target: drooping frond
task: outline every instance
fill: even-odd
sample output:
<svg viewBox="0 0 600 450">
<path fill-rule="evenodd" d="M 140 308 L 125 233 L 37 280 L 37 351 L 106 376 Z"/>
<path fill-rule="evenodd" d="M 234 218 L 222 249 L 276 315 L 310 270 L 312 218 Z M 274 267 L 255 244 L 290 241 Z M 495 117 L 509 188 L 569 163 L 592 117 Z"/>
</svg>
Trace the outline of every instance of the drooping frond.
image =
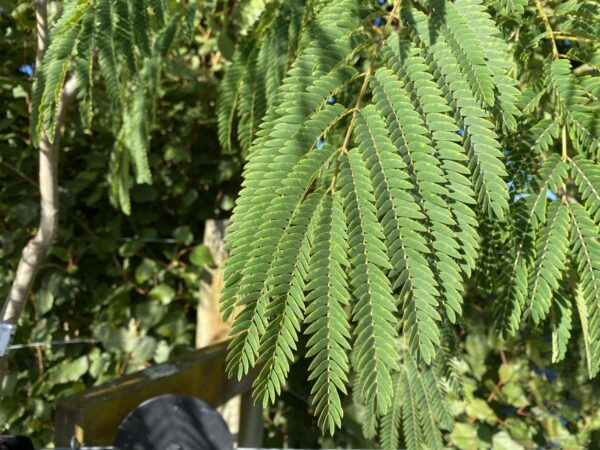
<svg viewBox="0 0 600 450">
<path fill-rule="evenodd" d="M 428 175 L 426 169 L 434 167 L 426 161 L 427 150 L 434 151 L 426 146 L 418 146 L 418 140 L 423 135 L 419 131 L 420 120 L 411 107 L 406 97 L 402 96 L 403 88 L 390 71 L 378 71 L 373 79 L 374 96 L 378 109 L 388 116 L 388 126 L 393 145 L 400 150 L 400 154 L 390 150 L 390 144 L 380 154 L 380 168 L 371 162 L 372 178 L 378 178 L 389 185 L 380 187 L 379 213 L 387 233 L 387 241 L 394 272 L 399 277 L 394 282 L 394 286 L 404 285 L 400 297 L 404 301 L 405 329 L 415 353 L 420 353 L 425 361 L 431 362 L 435 354 L 435 347 L 439 342 L 439 333 L 435 321 L 442 319 L 436 310 L 439 294 L 436 281 L 426 259 L 431 250 L 422 234 L 427 229 L 417 221 L 427 218 L 425 207 L 415 202 L 413 198 L 422 198 L 419 184 L 436 181 L 435 174 Z M 409 178 L 400 170 L 406 167 L 413 176 Z M 406 133 L 411 126 L 418 132 Z M 435 209 L 437 205 L 427 202 L 431 209 Z M 440 216 L 447 217 L 448 213 L 444 211 Z M 415 166 L 423 170 L 416 171 Z"/>
<path fill-rule="evenodd" d="M 53 26 L 51 32 L 52 38 L 44 55 L 42 66 L 39 70 L 39 75 L 35 81 L 33 88 L 33 104 L 31 120 L 32 135 L 36 145 L 39 141 L 40 132 L 44 131 L 52 143 L 54 137 L 57 105 L 62 91 L 73 56 L 73 51 L 78 45 L 82 24 L 86 15 L 86 4 L 79 2 L 69 2 L 65 6 L 60 17 Z M 91 31 L 87 26 L 85 39 Z"/>
<path fill-rule="evenodd" d="M 115 138 L 115 146 L 111 159 L 110 181 L 113 200 L 124 212 L 129 213 L 129 190 L 134 183 L 150 183 L 151 177 L 147 155 L 154 116 L 154 105 L 159 94 L 160 76 L 178 34 L 183 6 L 171 5 L 167 9 L 161 1 L 131 0 L 118 1 L 98 0 L 87 2 L 70 0 L 63 3 L 61 12 L 50 33 L 48 46 L 33 89 L 31 124 L 35 143 L 43 131 L 52 141 L 55 128 L 57 104 L 68 75 L 72 71 L 76 79 L 82 119 L 85 126 L 90 127 L 93 114 L 93 88 L 103 86 L 112 111 L 110 122 Z M 94 81 L 97 67 L 101 84 Z M 149 8 L 153 12 L 154 21 L 147 17 Z M 186 13 L 193 11 L 186 8 Z"/>
<path fill-rule="evenodd" d="M 264 306 L 264 317 L 271 318 L 260 339 L 257 364 L 265 362 L 254 384 L 256 395 L 262 398 L 265 405 L 270 401 L 274 402 L 282 387 L 289 371 L 289 365 L 293 360 L 293 354 L 304 317 L 305 303 L 304 293 L 311 238 L 317 223 L 318 214 L 314 214 L 317 207 L 324 207 L 321 203 L 322 193 L 314 192 L 292 213 L 292 217 L 288 219 L 281 213 L 282 220 L 288 221 L 287 230 L 278 243 L 273 259 L 280 264 L 271 266 L 276 268 L 268 272 L 267 281 L 270 291 L 260 294 L 274 298 L 269 304 L 260 298 L 256 302 Z M 307 216 L 312 219 L 307 221 Z"/>
<path fill-rule="evenodd" d="M 469 178 L 471 174 L 465 163 L 468 159 L 457 142 L 460 142 L 459 128 L 450 114 L 451 110 L 441 90 L 427 71 L 426 62 L 417 49 L 410 49 L 405 45 L 399 44 L 395 36 L 391 36 L 384 50 L 389 56 L 391 64 L 402 78 L 413 108 L 422 114 L 414 114 L 411 108 L 403 107 L 410 112 L 400 112 L 407 130 L 403 130 L 403 136 L 415 137 L 425 143 L 424 137 L 428 136 L 431 140 L 429 153 L 414 148 L 406 153 L 412 173 L 423 178 L 425 172 L 428 177 L 419 181 L 415 179 L 415 186 L 436 187 L 435 193 L 423 203 L 425 213 L 429 218 L 433 239 L 431 246 L 435 251 L 439 250 L 437 267 L 445 303 L 446 314 L 453 323 L 461 312 L 462 295 L 461 270 L 469 277 L 474 265 L 477 254 L 478 238 L 476 229 L 477 221 L 472 207 L 476 202 Z M 412 153 L 420 160 L 418 164 L 411 163 Z M 415 136 L 413 131 L 421 127 L 421 136 Z"/>
<path fill-rule="evenodd" d="M 506 335 L 514 335 L 520 327 L 521 321 L 521 316 L 530 292 L 529 274 L 535 259 L 536 242 L 537 232 L 546 221 L 547 193 L 549 189 L 556 192 L 568 173 L 568 165 L 557 155 L 552 155 L 539 172 L 534 192 L 515 205 L 514 236 L 511 250 L 506 254 L 502 279 L 503 292 L 496 301 L 494 313 L 499 330 Z"/>
<path fill-rule="evenodd" d="M 578 305 L 582 323 L 582 327 L 586 333 L 584 335 L 588 361 L 588 370 L 591 376 L 595 376 L 600 369 L 600 245 L 597 240 L 600 233 L 598 225 L 592 221 L 584 208 L 577 204 L 573 204 L 568 206 L 571 219 L 571 245 L 575 254 L 575 259 L 579 275 L 579 291 L 577 296 L 585 306 Z"/>
<path fill-rule="evenodd" d="M 330 433 L 342 423 L 342 398 L 350 382 L 355 399 L 365 406 L 364 430 L 370 437 L 380 428 L 386 447 L 395 447 L 402 437 L 409 448 L 443 448 L 442 428 L 451 428 L 452 421 L 442 403 L 442 385 L 450 392 L 450 382 L 437 373 L 459 359 L 441 356 L 450 343 L 441 330 L 461 322 L 467 289 L 474 285 L 494 298 L 494 315 L 503 336 L 515 335 L 526 317 L 537 325 L 549 317 L 554 337 L 554 360 L 564 357 L 572 328 L 571 291 L 560 284 L 574 285 L 570 271 L 563 267 L 574 238 L 570 203 L 582 202 L 588 215 L 597 214 L 595 171 L 574 154 L 585 153 L 589 162 L 596 159 L 583 148 L 595 134 L 593 103 L 599 87 L 559 61 L 538 61 L 537 78 L 521 96 L 514 77 L 528 57 L 515 58 L 489 12 L 499 10 L 505 20 L 508 10 L 528 17 L 533 11 L 522 2 L 494 2 L 491 8 L 481 0 L 419 0 L 412 3 L 396 3 L 385 17 L 371 5 L 345 0 L 338 2 L 289 2 L 290 17 L 268 7 L 235 55 L 223 82 L 219 115 L 221 144 L 227 149 L 239 147 L 248 152 L 243 187 L 235 209 L 227 245 L 231 252 L 225 266 L 222 312 L 234 321 L 228 371 L 241 377 L 253 367 L 260 368 L 254 391 L 262 402 L 273 401 L 283 387 L 296 352 L 298 334 L 305 326 L 313 402 L 321 427 Z M 595 321 L 589 320 L 588 347 L 593 348 Z"/>
<path fill-rule="evenodd" d="M 495 215 L 500 218 L 504 217 L 504 211 L 508 208 L 507 193 L 502 177 L 507 174 L 501 160 L 503 156 L 493 124 L 485 118 L 490 116 L 482 107 L 476 96 L 477 91 L 483 98 L 484 94 L 493 105 L 493 90 L 490 94 L 489 88 L 483 87 L 474 75 L 470 78 L 471 84 L 461 76 L 461 62 L 471 68 L 470 74 L 480 74 L 487 80 L 491 79 L 488 67 L 481 64 L 471 64 L 461 58 L 462 51 L 448 42 L 445 35 L 439 35 L 430 28 L 429 18 L 419 11 L 411 10 L 408 15 L 408 19 L 414 27 L 416 37 L 421 43 L 430 59 L 438 82 L 447 93 L 447 98 L 460 118 L 458 122 L 464 136 L 463 144 L 469 157 L 469 167 L 474 177 L 475 190 L 479 203 L 483 205 L 490 215 Z M 487 86 L 487 81 L 482 84 Z"/>
<path fill-rule="evenodd" d="M 85 127 L 90 127 L 93 115 L 92 97 L 93 97 L 92 91 L 94 82 L 93 77 L 93 61 L 94 47 L 91 45 L 94 39 L 96 16 L 94 8 L 90 8 L 85 14 L 82 25 L 79 42 L 78 41 L 76 55 L 74 59 L 75 69 L 75 75 L 77 78 L 77 84 L 79 93 L 78 97 L 81 104 L 81 112 L 82 122 Z"/>
<path fill-rule="evenodd" d="M 595 163 L 580 157 L 570 160 L 572 178 L 573 178 L 590 217 L 596 224 L 600 224 L 600 167 Z"/>
<path fill-rule="evenodd" d="M 402 409 L 405 403 L 402 398 L 403 391 L 404 391 L 402 383 L 404 380 L 402 371 L 395 374 L 393 378 L 394 386 L 393 400 L 389 412 L 381 419 L 381 427 L 382 447 L 388 449 L 396 449 L 400 448 L 400 433 L 402 422 Z"/>
<path fill-rule="evenodd" d="M 332 432 L 342 421 L 340 394 L 344 393 L 352 364 L 354 394 L 376 421 L 393 409 L 394 389 L 404 390 L 414 399 L 417 440 L 437 448 L 442 444 L 439 432 L 432 432 L 442 419 L 435 415 L 439 398 L 428 375 L 420 376 L 421 364 L 432 364 L 441 345 L 440 328 L 443 314 L 454 323 L 461 317 L 465 282 L 475 268 L 479 249 L 478 207 L 489 217 L 504 217 L 509 208 L 501 143 L 493 121 L 503 122 L 499 130 L 512 130 L 518 110 L 514 81 L 508 77 L 507 50 L 486 11 L 475 0 L 451 8 L 451 20 L 442 14 L 440 1 L 425 5 L 443 30 L 433 40 L 427 16 L 418 9 L 404 9 L 402 33 L 392 29 L 379 44 L 369 40 L 369 28 L 356 13 L 361 7 L 352 0 L 302 6 L 313 10 L 304 15 L 305 29 L 297 36 L 287 28 L 287 38 L 298 44 L 284 48 L 271 41 L 286 42 L 285 19 L 268 8 L 236 55 L 223 84 L 219 116 L 221 145 L 231 149 L 236 128 L 240 146 L 249 147 L 243 187 L 234 212 L 226 246 L 232 251 L 224 266 L 225 280 L 221 301 L 224 317 L 234 317 L 228 365 L 229 373 L 241 376 L 260 364 L 255 393 L 264 402 L 272 401 L 284 385 L 302 324 L 307 326 L 313 400 L 321 427 Z M 399 331 L 407 343 L 413 371 L 409 381 L 394 383 L 392 377 L 398 366 Z M 479 37 L 465 22 L 476 24 L 486 30 Z M 356 63 L 363 56 L 369 62 L 362 74 Z M 277 74 L 268 70 L 287 66 L 285 76 Z M 411 420 L 403 405 L 404 426 Z M 390 423 L 397 424 L 398 408 Z"/>
<path fill-rule="evenodd" d="M 537 324 L 545 318 L 549 311 L 552 299 L 559 286 L 568 245 L 569 231 L 569 215 L 566 206 L 558 202 L 554 202 L 549 208 L 545 224 L 538 234 L 535 255 L 536 261 L 527 281 L 529 288 L 527 313 L 531 314 L 533 321 Z"/>
<path fill-rule="evenodd" d="M 314 384 L 311 392 L 313 396 L 319 423 L 323 430 L 332 433 L 336 427 L 340 427 L 343 413 L 339 393 L 345 394 L 348 381 L 349 367 L 347 352 L 350 348 L 350 326 L 345 308 L 350 304 L 350 297 L 345 270 L 349 265 L 346 223 L 341 196 L 337 192 L 325 197 L 315 230 L 309 265 L 311 270 L 307 273 L 306 318 L 307 328 L 305 332 L 311 336 L 308 343 L 307 357 L 314 357 L 308 370 L 312 373 L 309 378 Z"/>
<path fill-rule="evenodd" d="M 551 313 L 552 339 L 552 362 L 556 363 L 560 361 L 565 357 L 569 340 L 571 336 L 572 324 L 572 313 L 571 294 L 568 290 L 561 286 L 554 295 L 552 302 Z"/>
<path fill-rule="evenodd" d="M 598 107 L 590 103 L 590 98 L 578 79 L 573 75 L 571 63 L 568 59 L 558 59 L 547 64 L 547 76 L 564 122 L 568 128 L 573 143 L 579 152 L 589 159 L 598 160 L 600 156 L 600 118 L 596 112 Z"/>
<path fill-rule="evenodd" d="M 248 151 L 264 116 L 276 97 L 276 93 L 285 73 L 298 50 L 299 42 L 299 32 L 306 9 L 304 0 L 294 0 L 281 5 L 274 3 L 268 5 L 248 35 L 235 52 L 231 65 L 221 85 L 218 107 L 219 139 L 224 150 L 232 152 L 233 146 L 232 138 L 237 134 L 239 144 L 244 154 Z M 238 116 L 237 133 L 234 132 L 234 119 Z"/>
<path fill-rule="evenodd" d="M 386 253 L 383 228 L 377 220 L 373 189 L 365 163 L 360 157 L 368 157 L 367 151 L 375 151 L 373 147 L 382 144 L 367 141 L 364 146 L 352 150 L 344 157 L 338 184 L 345 201 L 344 207 L 348 223 L 348 238 L 350 262 L 349 277 L 356 303 L 353 309 L 353 320 L 356 324 L 353 351 L 360 392 L 356 392 L 365 403 L 374 405 L 375 411 L 379 414 L 385 414 L 391 402 L 393 387 L 390 373 L 397 366 L 394 358 L 394 342 L 397 336 L 394 326 L 394 312 L 396 308 L 390 283 L 384 271 L 392 268 Z M 359 124 L 359 128 L 366 128 L 365 132 L 369 132 L 369 125 Z"/>
<path fill-rule="evenodd" d="M 511 60 L 506 57 L 509 53 L 507 44 L 494 22 L 487 12 L 483 0 L 456 0 L 454 4 L 459 15 L 463 18 L 466 25 L 472 33 L 471 38 L 477 35 L 482 43 L 482 49 L 486 64 L 491 71 L 494 87 L 495 100 L 493 110 L 495 116 L 506 132 L 515 131 L 517 126 L 516 120 L 520 113 L 517 104 L 519 100 L 520 93 L 516 86 L 517 82 L 508 75 L 513 66 Z"/>
<path fill-rule="evenodd" d="M 416 360 L 404 349 L 400 349 L 400 370 L 394 377 L 394 391 L 392 404 L 388 413 L 381 418 L 381 432 L 383 448 L 388 450 L 402 448 L 400 441 L 400 430 L 402 430 L 405 444 L 410 449 L 417 448 L 440 449 L 444 448 L 442 438 L 441 429 L 451 430 L 453 420 L 448 411 L 448 406 L 444 399 L 440 381 L 434 367 L 419 368 Z"/>
</svg>

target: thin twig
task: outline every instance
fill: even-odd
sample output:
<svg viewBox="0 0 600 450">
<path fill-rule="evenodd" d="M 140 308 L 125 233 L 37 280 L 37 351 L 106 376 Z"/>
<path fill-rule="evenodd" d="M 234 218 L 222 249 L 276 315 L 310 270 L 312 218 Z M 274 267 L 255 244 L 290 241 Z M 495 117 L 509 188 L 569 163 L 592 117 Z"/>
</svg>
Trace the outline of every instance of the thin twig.
<svg viewBox="0 0 600 450">
<path fill-rule="evenodd" d="M 563 125 L 562 130 L 562 157 L 562 161 L 566 161 L 568 157 L 567 150 L 567 139 L 566 126 Z"/>
<path fill-rule="evenodd" d="M 347 147 L 351 137 L 354 127 L 356 115 L 360 108 L 361 102 L 367 90 L 370 77 L 373 71 L 373 65 L 378 55 L 383 42 L 393 20 L 396 16 L 398 10 L 403 0 L 397 0 L 394 5 L 390 13 L 389 19 L 383 32 L 383 39 L 379 43 L 375 51 L 374 61 L 370 65 L 364 77 L 363 83 L 355 104 L 349 126 L 346 133 L 343 144 L 339 149 L 340 153 L 347 153 L 348 149 Z"/>
<path fill-rule="evenodd" d="M 559 59 L 559 54 L 555 39 L 554 33 L 551 26 L 543 4 L 542 5 L 541 0 L 534 0 L 536 6 L 544 23 L 546 29 L 549 35 L 551 41 L 553 57 L 555 59 Z"/>
<path fill-rule="evenodd" d="M 38 188 L 38 183 L 34 180 L 28 176 L 16 167 L 5 161 L 0 161 L 0 163 L 18 175 L 24 180 L 26 181 L 33 186 L 37 188 Z"/>
<path fill-rule="evenodd" d="M 561 136 L 562 146 L 562 158 L 561 156 L 562 161 L 567 161 L 568 157 L 567 137 L 566 126 L 567 125 L 563 125 L 562 130 Z M 561 200 L 563 204 L 568 204 L 567 194 L 567 190 L 566 185 L 563 181 L 562 188 L 562 196 Z"/>
<path fill-rule="evenodd" d="M 595 42 L 594 39 L 585 37 L 575 36 L 555 31 L 553 34 L 553 38 L 556 39 L 564 39 L 569 40 L 575 42 L 580 42 L 591 43 Z"/>
</svg>

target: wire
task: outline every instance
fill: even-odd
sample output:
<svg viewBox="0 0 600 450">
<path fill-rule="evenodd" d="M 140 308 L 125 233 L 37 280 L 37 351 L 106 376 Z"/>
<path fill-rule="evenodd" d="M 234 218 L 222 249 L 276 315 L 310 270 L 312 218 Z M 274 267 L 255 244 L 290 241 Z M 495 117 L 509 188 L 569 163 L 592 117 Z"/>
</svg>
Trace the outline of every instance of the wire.
<svg viewBox="0 0 600 450">
<path fill-rule="evenodd" d="M 59 341 L 41 342 L 37 342 L 26 344 L 18 344 L 9 346 L 8 351 L 20 349 L 41 347 L 54 346 L 60 346 L 78 344 L 94 344 L 101 343 L 101 341 L 96 339 L 88 338 L 83 338 L 81 339 L 72 339 Z"/>
</svg>

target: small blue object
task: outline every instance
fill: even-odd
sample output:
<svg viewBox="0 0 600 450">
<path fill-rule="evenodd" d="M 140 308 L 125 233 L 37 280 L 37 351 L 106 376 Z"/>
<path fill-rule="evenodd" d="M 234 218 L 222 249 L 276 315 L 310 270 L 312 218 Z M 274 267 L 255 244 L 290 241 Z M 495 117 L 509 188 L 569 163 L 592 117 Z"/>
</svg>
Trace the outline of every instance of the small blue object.
<svg viewBox="0 0 600 450">
<path fill-rule="evenodd" d="M 513 202 L 516 203 L 521 199 L 526 197 L 530 194 L 524 193 L 519 193 L 514 196 L 514 198 Z"/>
<path fill-rule="evenodd" d="M 317 149 L 322 149 L 324 145 L 324 141 L 323 140 L 319 138 L 317 142 L 317 146 L 316 144 Z"/>
<path fill-rule="evenodd" d="M 565 426 L 569 425 L 568 424 L 568 420 L 563 416 L 560 416 L 560 420 L 562 425 Z"/>
<path fill-rule="evenodd" d="M 382 22 L 382 21 L 381 17 L 378 17 L 373 20 L 373 24 L 378 27 L 381 26 Z"/>
<path fill-rule="evenodd" d="M 505 407 L 504 409 L 505 417 L 510 417 L 514 415 L 516 413 L 517 409 L 518 408 L 514 407 L 510 406 L 512 407 Z"/>
<path fill-rule="evenodd" d="M 568 47 L 569 46 L 571 45 L 571 41 L 567 39 L 563 39 L 563 45 Z"/>
<path fill-rule="evenodd" d="M 29 76 L 30 77 L 34 76 L 33 75 L 33 66 L 29 64 L 28 64 L 21 66 L 19 69 L 20 72 Z"/>
<path fill-rule="evenodd" d="M 553 201 L 557 199 L 557 195 L 550 189 L 548 189 L 546 193 L 546 197 L 551 201 Z"/>
<path fill-rule="evenodd" d="M 462 128 L 458 131 L 458 134 L 462 137 L 464 136 L 465 130 L 466 129 Z"/>
<path fill-rule="evenodd" d="M 0 8 L 0 14 L 2 14 L 6 11 L 5 8 L 4 9 L 1 5 Z"/>
<path fill-rule="evenodd" d="M 508 183 L 507 181 L 507 187 L 508 185 L 509 189 L 515 189 L 515 185 L 513 181 L 509 181 Z"/>
<path fill-rule="evenodd" d="M 378 2 L 381 6 L 382 5 L 386 3 L 386 0 L 378 0 Z"/>
<path fill-rule="evenodd" d="M 554 370 L 547 368 L 545 370 L 544 368 L 544 373 L 545 377 L 549 382 L 553 382 L 557 377 L 558 376 Z"/>
<path fill-rule="evenodd" d="M 508 149 L 503 149 L 503 153 L 506 157 L 507 156 L 510 154 L 510 150 Z"/>
<path fill-rule="evenodd" d="M 521 169 L 520 171 L 521 175 L 527 179 L 527 181 L 531 181 L 533 178 L 533 176 L 529 175 L 528 175 L 526 170 Z"/>
<path fill-rule="evenodd" d="M 334 104 L 336 100 L 336 97 L 334 96 L 332 96 L 328 98 L 327 103 L 330 104 Z"/>
<path fill-rule="evenodd" d="M 579 401 L 571 398 L 566 400 L 565 403 L 570 406 L 575 407 L 579 406 Z"/>
</svg>

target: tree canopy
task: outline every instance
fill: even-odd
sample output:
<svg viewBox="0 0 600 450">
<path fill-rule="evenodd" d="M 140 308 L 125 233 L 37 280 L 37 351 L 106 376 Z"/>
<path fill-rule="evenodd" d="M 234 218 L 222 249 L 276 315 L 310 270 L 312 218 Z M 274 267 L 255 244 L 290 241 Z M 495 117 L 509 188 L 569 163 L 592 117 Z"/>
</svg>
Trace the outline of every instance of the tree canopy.
<svg viewBox="0 0 600 450">
<path fill-rule="evenodd" d="M 40 68 L 7 59 L 3 64 L 9 101 L 2 127 L 8 146 L 2 150 L 1 197 L 3 242 L 0 293 L 8 289 L 20 249 L 36 219 L 33 145 L 56 139 L 59 104 L 68 79 L 77 84 L 77 99 L 65 119 L 60 178 L 63 185 L 60 233 L 37 283 L 16 336 L 23 341 L 94 335 L 98 348 L 72 347 L 37 355 L 37 368 L 13 360 L 0 415 L 10 425 L 26 414 L 16 406 L 23 395 L 40 397 L 38 417 L 22 426 L 45 431 L 52 398 L 167 356 L 189 345 L 194 292 L 204 261 L 197 240 L 205 217 L 231 215 L 221 300 L 223 317 L 233 323 L 227 370 L 237 378 L 257 367 L 254 394 L 266 409 L 297 391 L 323 434 L 321 443 L 417 448 L 531 448 L 544 445 L 579 449 L 600 442 L 596 376 L 600 370 L 600 101 L 600 6 L 593 0 L 396 0 L 392 1 L 326 0 L 175 2 L 160 0 L 69 0 L 55 5 L 49 39 Z M 33 30 L 33 10 L 9 4 L 0 17 L 11 29 L 3 48 L 28 39 L 25 30 Z M 359 422 L 365 439 L 349 437 Z M 286 411 L 288 429 L 298 412 Z M 37 383 L 25 379 L 36 372 L 43 375 Z M 303 442 L 288 431 L 288 442 Z"/>
</svg>

